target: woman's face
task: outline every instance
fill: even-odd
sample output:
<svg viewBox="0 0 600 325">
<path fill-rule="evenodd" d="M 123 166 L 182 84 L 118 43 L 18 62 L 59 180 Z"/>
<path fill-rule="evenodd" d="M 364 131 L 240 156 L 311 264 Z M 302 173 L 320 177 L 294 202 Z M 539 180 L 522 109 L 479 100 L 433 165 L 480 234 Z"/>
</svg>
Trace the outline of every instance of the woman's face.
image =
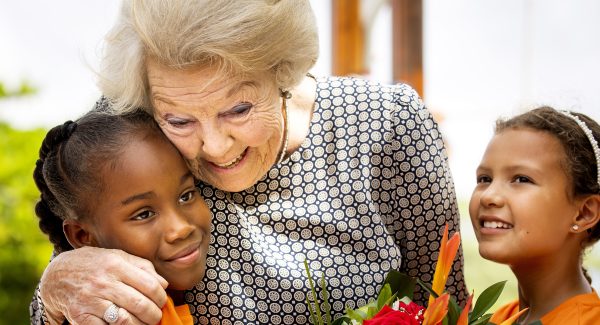
<svg viewBox="0 0 600 325">
<path fill-rule="evenodd" d="M 274 164 L 282 144 L 283 130 L 283 119 L 280 99 L 277 88 L 267 74 L 248 79 L 232 78 L 211 67 L 199 67 L 182 70 L 170 68 L 150 60 L 147 67 L 147 72 L 155 118 L 165 134 L 184 156 L 196 177 L 225 191 L 240 191 L 254 185 Z"/>
</svg>

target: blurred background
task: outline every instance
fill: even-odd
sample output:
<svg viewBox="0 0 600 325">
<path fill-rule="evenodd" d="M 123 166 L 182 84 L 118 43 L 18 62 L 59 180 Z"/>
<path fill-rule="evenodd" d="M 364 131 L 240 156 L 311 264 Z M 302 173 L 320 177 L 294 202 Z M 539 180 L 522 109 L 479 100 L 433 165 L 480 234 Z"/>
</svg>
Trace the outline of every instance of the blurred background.
<svg viewBox="0 0 600 325">
<path fill-rule="evenodd" d="M 475 181 L 474 172 L 492 132 L 493 121 L 500 116 L 509 116 L 543 104 L 583 112 L 600 121 L 600 2 L 592 0 L 454 0 L 311 0 L 319 24 L 321 49 L 320 59 L 312 71 L 315 75 L 358 75 L 388 83 L 405 82 L 416 88 L 439 122 L 449 149 L 451 167 L 461 207 L 463 244 L 465 252 L 467 285 L 477 295 L 486 287 L 499 280 L 510 280 L 499 304 L 516 296 L 516 283 L 508 268 L 480 259 L 466 208 Z M 0 0 L 0 161 L 0 316 L 0 324 L 28 324 L 28 305 L 35 286 L 51 254 L 51 247 L 38 229 L 33 207 L 38 194 L 31 177 L 39 146 L 47 129 L 68 119 L 74 119 L 89 109 L 100 95 L 95 85 L 94 71 L 101 55 L 103 37 L 115 20 L 120 4 L 119 0 L 63 0 L 59 1 L 25 0 L 18 1 Z M 587 253 L 586 264 L 591 271 L 596 290 L 600 290 L 600 248 Z"/>
</svg>

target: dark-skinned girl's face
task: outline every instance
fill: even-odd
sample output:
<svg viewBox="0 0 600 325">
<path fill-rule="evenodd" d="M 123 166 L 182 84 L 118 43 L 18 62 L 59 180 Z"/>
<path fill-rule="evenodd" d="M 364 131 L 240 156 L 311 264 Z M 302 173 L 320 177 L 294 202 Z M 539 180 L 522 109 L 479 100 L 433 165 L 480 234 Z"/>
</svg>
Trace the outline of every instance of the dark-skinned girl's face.
<svg viewBox="0 0 600 325">
<path fill-rule="evenodd" d="M 151 261 L 157 272 L 169 282 L 169 288 L 181 290 L 189 288 L 198 283 L 204 275 L 210 234 L 211 213 L 195 187 L 194 179 L 185 162 L 174 146 L 166 139 L 158 135 L 137 136 L 127 144 L 118 159 L 104 167 L 99 175 L 103 185 L 97 196 L 92 198 L 92 215 L 86 219 L 91 242 L 95 246 L 120 249 Z"/>
</svg>

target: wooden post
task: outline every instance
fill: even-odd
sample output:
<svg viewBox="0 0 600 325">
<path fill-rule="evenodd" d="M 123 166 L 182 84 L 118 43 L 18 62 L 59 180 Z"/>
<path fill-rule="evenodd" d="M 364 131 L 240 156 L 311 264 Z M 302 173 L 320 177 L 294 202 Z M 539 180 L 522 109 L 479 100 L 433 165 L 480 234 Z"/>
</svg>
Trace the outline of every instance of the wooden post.
<svg viewBox="0 0 600 325">
<path fill-rule="evenodd" d="M 366 72 L 364 58 L 365 54 L 364 45 L 364 29 L 361 22 L 360 15 L 360 0 L 332 0 L 332 73 L 339 76 L 364 74 Z"/>
<path fill-rule="evenodd" d="M 393 37 L 393 75 L 394 81 L 407 83 L 411 86 L 423 97 L 423 62 L 422 27 L 423 23 L 422 14 L 422 0 L 391 0 L 392 5 Z"/>
</svg>

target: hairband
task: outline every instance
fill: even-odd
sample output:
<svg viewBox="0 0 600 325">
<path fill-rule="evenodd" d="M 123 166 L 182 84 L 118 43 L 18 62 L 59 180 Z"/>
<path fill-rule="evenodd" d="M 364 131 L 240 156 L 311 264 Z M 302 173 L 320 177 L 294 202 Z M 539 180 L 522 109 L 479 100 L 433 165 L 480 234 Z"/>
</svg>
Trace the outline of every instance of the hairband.
<svg viewBox="0 0 600 325">
<path fill-rule="evenodd" d="M 600 149 L 596 140 L 591 130 L 578 116 L 574 115 L 567 111 L 559 111 L 559 112 L 575 121 L 579 126 L 585 134 L 589 141 L 591 145 L 596 159 L 597 171 L 597 182 L 600 188 Z"/>
</svg>

